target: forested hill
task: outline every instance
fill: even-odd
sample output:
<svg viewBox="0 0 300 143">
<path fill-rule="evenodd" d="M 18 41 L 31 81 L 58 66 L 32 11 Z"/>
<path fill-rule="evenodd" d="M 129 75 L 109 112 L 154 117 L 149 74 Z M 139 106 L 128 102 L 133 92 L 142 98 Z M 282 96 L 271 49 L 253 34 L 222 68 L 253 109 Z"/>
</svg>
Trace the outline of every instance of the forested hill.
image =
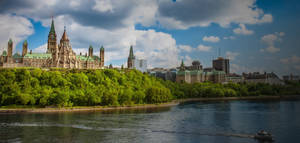
<svg viewBox="0 0 300 143">
<path fill-rule="evenodd" d="M 161 103 L 170 101 L 174 99 L 191 98 L 228 97 L 254 96 L 267 95 L 271 96 L 276 95 L 300 95 L 300 82 L 291 82 L 284 85 L 254 84 L 237 84 L 233 83 L 223 84 L 218 84 L 207 82 L 203 83 L 187 84 L 186 83 L 180 84 L 169 81 L 165 81 L 142 73 L 136 70 L 115 70 L 111 69 L 97 70 L 78 70 L 56 69 L 44 70 L 36 68 L 35 69 L 23 68 L 18 68 L 14 69 L 0 69 L 0 106 L 13 105 L 32 105 L 41 107 L 50 106 L 66 107 L 75 106 L 93 106 L 97 105 L 106 106 L 112 106 Z"/>
<path fill-rule="evenodd" d="M 166 102 L 172 100 L 172 96 L 169 89 L 167 88 L 159 81 L 155 77 L 151 77 L 136 70 L 127 70 L 121 71 L 109 69 L 101 70 L 77 70 L 55 69 L 50 70 L 32 69 L 0 69 L 0 96 L 1 106 L 14 104 L 19 105 L 35 105 L 46 106 L 53 105 L 61 107 L 66 106 L 82 106 L 105 105 L 112 105 L 116 106 L 121 105 L 126 105 L 150 103 L 157 103 Z"/>
</svg>

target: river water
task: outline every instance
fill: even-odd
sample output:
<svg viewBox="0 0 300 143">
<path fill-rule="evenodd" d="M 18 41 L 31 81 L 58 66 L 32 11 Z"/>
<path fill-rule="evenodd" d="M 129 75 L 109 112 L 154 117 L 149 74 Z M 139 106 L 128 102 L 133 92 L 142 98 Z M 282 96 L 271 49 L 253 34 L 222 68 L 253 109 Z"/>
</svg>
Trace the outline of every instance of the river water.
<svg viewBox="0 0 300 143">
<path fill-rule="evenodd" d="M 260 129 L 264 129 L 270 132 L 274 135 L 276 142 L 285 143 L 300 142 L 300 100 L 286 101 L 277 101 L 230 101 L 190 102 L 171 107 L 144 109 L 108 111 L 64 113 L 14 114 L 0 114 L 0 142 L 34 142 L 38 143 L 55 142 L 88 142 L 90 143 L 97 142 L 160 143 L 195 143 L 199 142 L 210 143 L 214 142 L 231 143 L 238 143 L 242 142 L 247 143 L 257 143 L 258 141 L 252 138 L 244 138 L 236 137 L 237 134 L 243 136 L 252 135 Z"/>
</svg>

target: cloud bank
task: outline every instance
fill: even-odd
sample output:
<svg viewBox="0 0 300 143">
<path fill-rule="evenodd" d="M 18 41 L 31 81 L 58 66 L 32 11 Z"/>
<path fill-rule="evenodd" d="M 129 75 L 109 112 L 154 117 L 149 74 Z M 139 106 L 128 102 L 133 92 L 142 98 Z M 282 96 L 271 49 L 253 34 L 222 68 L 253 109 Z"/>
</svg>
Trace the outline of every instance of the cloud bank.
<svg viewBox="0 0 300 143">
<path fill-rule="evenodd" d="M 63 31 L 63 26 L 66 25 L 73 49 L 79 54 L 80 52 L 84 53 L 90 44 L 95 47 L 95 54 L 98 54 L 101 45 L 105 46 L 106 54 L 105 59 L 108 63 L 112 61 L 125 61 L 128 55 L 130 45 L 133 45 L 137 57 L 147 59 L 150 66 L 162 66 L 167 67 L 179 65 L 180 61 L 180 52 L 191 52 L 192 48 L 190 47 L 177 44 L 175 39 L 170 34 L 153 30 L 139 30 L 135 29 L 136 24 L 140 24 L 146 27 L 153 26 L 160 26 L 171 29 L 187 29 L 193 27 L 200 26 L 205 27 L 214 23 L 224 27 L 228 27 L 232 24 L 240 24 L 240 34 L 249 33 L 244 25 L 267 23 L 272 22 L 272 15 L 265 14 L 263 10 L 257 7 L 254 0 L 177 0 L 176 2 L 169 0 L 156 0 L 152 1 L 146 0 L 141 0 L 137 1 L 131 0 L 71 0 L 67 1 L 49 0 L 45 1 L 27 0 L 1 0 L 0 5 L 0 39 L 0 43 L 6 43 L 9 37 L 13 38 L 16 44 L 35 32 L 29 19 L 39 22 L 46 27 L 50 27 L 51 16 L 54 16 L 57 34 L 59 39 Z M 212 42 L 220 42 L 220 37 L 206 37 L 203 41 Z M 201 51 L 210 51 L 212 47 L 200 45 L 196 48 Z M 41 51 L 43 47 L 39 47 L 34 51 Z"/>
</svg>

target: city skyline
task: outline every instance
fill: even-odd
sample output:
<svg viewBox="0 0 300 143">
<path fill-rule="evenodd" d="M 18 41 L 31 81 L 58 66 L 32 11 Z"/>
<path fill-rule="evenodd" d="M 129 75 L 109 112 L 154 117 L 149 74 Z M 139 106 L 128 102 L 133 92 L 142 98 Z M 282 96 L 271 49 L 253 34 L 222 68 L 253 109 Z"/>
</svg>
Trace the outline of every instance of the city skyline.
<svg viewBox="0 0 300 143">
<path fill-rule="evenodd" d="M 198 60 L 206 67 L 211 67 L 212 59 L 218 58 L 220 49 L 221 56 L 230 58 L 231 71 L 236 73 L 259 71 L 275 72 L 281 75 L 293 73 L 300 74 L 300 58 L 297 37 L 299 31 L 297 26 L 300 22 L 297 7 L 298 2 L 294 0 L 288 2 L 280 0 L 267 0 L 263 1 L 247 0 L 243 1 L 231 0 L 225 3 L 218 0 L 208 2 L 192 0 L 186 1 L 179 0 L 139 1 L 130 1 L 122 0 L 117 2 L 108 0 L 83 1 L 77 0 L 63 2 L 54 0 L 39 2 L 30 0 L 24 1 L 0 1 L 0 32 L 0 49 L 7 48 L 7 39 L 12 38 L 16 47 L 13 51 L 21 53 L 23 40 L 28 40 L 28 48 L 36 52 L 45 52 L 47 48 L 46 44 L 52 16 L 54 17 L 58 38 L 62 34 L 65 25 L 73 48 L 76 54 L 88 52 L 89 45 L 94 45 L 94 53 L 98 53 L 102 44 L 106 48 L 105 64 L 126 65 L 130 45 L 134 46 L 134 54 L 139 58 L 147 60 L 149 67 L 179 67 L 182 58 L 188 66 L 193 60 Z"/>
</svg>

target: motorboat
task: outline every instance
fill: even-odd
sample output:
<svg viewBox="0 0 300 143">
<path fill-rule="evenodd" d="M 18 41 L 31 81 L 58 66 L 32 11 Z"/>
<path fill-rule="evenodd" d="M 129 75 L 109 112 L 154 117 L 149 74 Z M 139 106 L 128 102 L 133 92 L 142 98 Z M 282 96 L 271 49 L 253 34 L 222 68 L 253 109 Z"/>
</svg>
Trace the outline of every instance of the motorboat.
<svg viewBox="0 0 300 143">
<path fill-rule="evenodd" d="M 262 141 L 266 141 L 273 142 L 274 141 L 273 136 L 269 133 L 263 130 L 261 130 L 257 132 L 254 136 L 255 139 Z"/>
</svg>

